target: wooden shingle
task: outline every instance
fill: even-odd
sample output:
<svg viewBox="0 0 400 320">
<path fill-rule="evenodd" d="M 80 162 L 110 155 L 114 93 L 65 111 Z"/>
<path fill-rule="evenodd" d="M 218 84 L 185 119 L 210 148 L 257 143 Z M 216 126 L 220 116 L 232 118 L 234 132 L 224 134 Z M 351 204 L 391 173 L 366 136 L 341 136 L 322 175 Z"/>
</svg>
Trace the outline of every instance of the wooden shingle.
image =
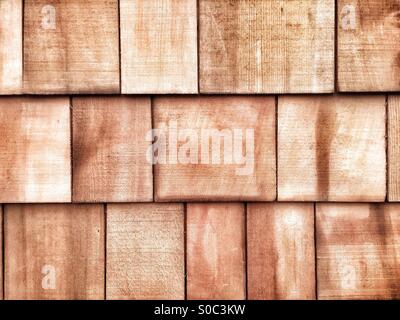
<svg viewBox="0 0 400 320">
<path fill-rule="evenodd" d="M 366 204 L 317 204 L 316 213 L 317 251 L 318 299 L 400 299 L 400 206 L 396 204 L 385 205 L 381 204 L 374 205 Z"/>
<path fill-rule="evenodd" d="M 400 95 L 395 96 L 389 96 L 388 101 L 388 169 L 388 200 L 393 201 L 400 202 Z"/>
<path fill-rule="evenodd" d="M 26 0 L 24 8 L 24 92 L 36 94 L 63 93 L 120 93 L 119 76 L 119 57 L 118 0 L 71 0 L 67 1 L 47 0 Z"/>
<path fill-rule="evenodd" d="M 185 278 L 184 227 L 184 211 L 183 204 L 109 204 L 107 210 L 107 299 L 185 299 Z"/>
<path fill-rule="evenodd" d="M 272 201 L 276 198 L 275 119 L 275 102 L 273 97 L 246 97 L 242 96 L 228 97 L 202 96 L 204 97 L 159 97 L 154 100 L 154 121 L 155 134 L 160 136 L 156 145 L 155 186 L 156 201 L 181 201 L 185 200 L 194 201 L 198 200 L 233 201 L 249 200 L 260 201 Z"/>
<path fill-rule="evenodd" d="M 319 201 L 370 202 L 384 201 L 386 197 L 386 185 L 385 96 L 288 96 L 279 98 L 278 117 L 278 201 Z"/>
<path fill-rule="evenodd" d="M 339 90 L 343 92 L 363 92 L 400 91 L 400 2 L 396 0 L 338 0 L 338 54 L 337 58 L 338 64 L 338 82 Z"/>
<path fill-rule="evenodd" d="M 317 93 L 334 92 L 334 22 L 335 18 L 334 1 L 330 0 L 276 0 L 272 1 L 256 0 L 239 0 L 235 1 L 227 0 L 199 0 L 199 27 L 200 91 L 204 93 Z"/>
<path fill-rule="evenodd" d="M 70 120 L 69 99 L 62 97 L 50 98 L 38 97 L 22 98 L 4 97 L 0 99 L 0 202 L 4 203 L 33 202 L 71 202 L 71 169 L 70 146 Z"/>
<path fill-rule="evenodd" d="M 104 299 L 104 218 L 103 205 L 40 204 L 42 205 L 5 205 L 4 225 L 5 229 L 5 299 L 11 300 L 20 299 Z"/>
<path fill-rule="evenodd" d="M 2 0 L 0 3 L 0 79 L 0 94 L 17 94 L 21 93 L 22 87 L 22 67 L 23 63 L 22 52 L 22 24 L 23 0 Z"/>
<path fill-rule="evenodd" d="M 315 299 L 315 263 L 314 240 L 314 204 L 284 203 L 276 203 L 270 204 L 261 203 L 247 205 L 247 248 L 248 300 Z"/>
<path fill-rule="evenodd" d="M 146 135 L 151 129 L 151 112 L 150 99 L 143 97 L 77 97 L 73 99 L 73 200 L 79 202 L 139 202 L 152 201 L 153 194 L 152 163 L 146 159 L 146 151 L 151 149 L 151 141 L 146 141 Z"/>
<path fill-rule="evenodd" d="M 122 93 L 198 93 L 197 68 L 197 0 L 191 0 L 149 0 L 143 1 L 121 0 L 121 79 Z"/>
<path fill-rule="evenodd" d="M 244 205 L 237 203 L 211 203 L 203 204 L 187 204 L 187 298 L 191 300 L 205 299 L 214 300 L 240 300 L 246 298 L 245 253 L 245 218 Z"/>
</svg>

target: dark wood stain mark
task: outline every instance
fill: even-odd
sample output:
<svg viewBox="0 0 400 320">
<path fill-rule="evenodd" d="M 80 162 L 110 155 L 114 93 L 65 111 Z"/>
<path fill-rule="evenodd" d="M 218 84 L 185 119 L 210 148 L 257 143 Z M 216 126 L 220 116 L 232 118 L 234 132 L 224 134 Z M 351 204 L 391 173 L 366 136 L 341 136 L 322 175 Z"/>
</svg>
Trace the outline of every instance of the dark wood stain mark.
<svg viewBox="0 0 400 320">
<path fill-rule="evenodd" d="M 399 68 L 400 70 L 400 51 L 395 59 L 395 67 Z"/>
<path fill-rule="evenodd" d="M 330 153 L 331 145 L 333 137 L 335 130 L 335 119 L 332 115 L 329 107 L 320 104 L 318 111 L 315 131 L 316 143 L 316 161 L 317 179 L 317 183 L 318 201 L 329 201 L 330 177 Z"/>
<path fill-rule="evenodd" d="M 391 233 L 392 227 L 392 222 L 389 213 L 385 211 L 384 205 L 380 204 L 371 204 L 370 208 L 371 226 L 375 229 L 369 232 L 376 232 L 378 242 L 377 245 L 381 246 L 377 251 L 379 255 L 377 263 L 379 263 L 383 273 L 382 280 L 385 284 L 385 288 L 387 293 L 391 299 L 398 299 L 399 295 L 395 293 L 399 290 L 399 284 L 398 279 L 400 279 L 400 272 L 395 268 L 392 269 L 388 264 L 387 260 L 395 259 L 396 255 L 395 249 L 392 245 L 394 244 L 393 234 Z"/>
</svg>

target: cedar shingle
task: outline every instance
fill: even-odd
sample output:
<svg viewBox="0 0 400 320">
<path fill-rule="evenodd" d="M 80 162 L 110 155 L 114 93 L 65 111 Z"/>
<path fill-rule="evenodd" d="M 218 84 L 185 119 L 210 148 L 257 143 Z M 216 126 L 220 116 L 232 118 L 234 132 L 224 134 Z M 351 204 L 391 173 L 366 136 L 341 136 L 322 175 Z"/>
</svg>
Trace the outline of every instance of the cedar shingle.
<svg viewBox="0 0 400 320">
<path fill-rule="evenodd" d="M 70 114 L 68 98 L 62 97 L 51 98 L 39 97 L 22 98 L 2 97 L 0 101 L 0 202 L 4 203 L 31 202 L 71 202 L 71 170 L 70 147 Z"/>
<path fill-rule="evenodd" d="M 384 201 L 386 196 L 386 185 L 385 96 L 291 96 L 279 98 L 278 117 L 278 201 L 316 201 L 373 202 Z"/>
<path fill-rule="evenodd" d="M 198 89 L 197 74 L 197 17 L 196 0 L 166 0 L 162 1 L 156 0 L 137 1 L 121 0 L 121 49 L 122 93 L 197 93 Z"/>
<path fill-rule="evenodd" d="M 66 93 L 119 93 L 119 47 L 118 14 L 118 0 L 71 0 L 67 1 L 47 0 L 26 0 L 24 8 L 24 92 L 33 94 Z"/>
<path fill-rule="evenodd" d="M 228 200 L 239 201 L 243 200 L 266 201 L 273 201 L 276 195 L 275 122 L 275 103 L 272 97 L 218 97 L 208 96 L 206 97 L 159 97 L 154 100 L 154 128 L 165 134 L 165 141 L 161 139 L 158 144 L 159 150 L 164 141 L 166 145 L 165 161 L 163 165 L 162 158 L 162 152 L 158 152 L 158 163 L 155 167 L 155 184 L 156 200 L 160 201 L 209 200 Z M 175 125 L 177 129 L 177 144 L 170 132 L 174 132 Z M 232 150 L 225 149 L 236 136 L 236 143 L 232 142 Z M 217 145 L 218 141 L 222 142 L 218 149 Z"/>
<path fill-rule="evenodd" d="M 151 160 L 147 162 L 146 155 L 147 150 L 151 148 L 151 142 L 146 142 L 146 135 L 151 129 L 151 112 L 150 99 L 143 97 L 78 97 L 73 99 L 73 200 L 79 202 L 139 202 L 152 201 L 153 193 L 152 167 Z"/>
<path fill-rule="evenodd" d="M 191 300 L 215 299 L 220 300 L 240 300 L 246 298 L 245 241 L 245 218 L 244 205 L 237 203 L 223 204 L 209 204 L 187 204 L 187 298 Z"/>
<path fill-rule="evenodd" d="M 335 18 L 334 1 L 330 0 L 293 0 L 289 1 L 283 0 L 266 1 L 262 0 L 239 0 L 235 1 L 227 0 L 199 0 L 200 42 L 199 46 L 200 60 L 200 91 L 204 93 L 313 93 L 334 92 L 334 22 Z"/>
<path fill-rule="evenodd" d="M 107 299 L 184 299 L 185 295 L 184 216 L 183 204 L 109 204 L 107 208 Z"/>
<path fill-rule="evenodd" d="M 5 299 L 11 300 L 20 299 L 104 299 L 104 214 L 102 205 L 83 205 L 43 204 L 41 205 L 5 205 L 4 225 L 5 229 Z"/>
<path fill-rule="evenodd" d="M 400 205 L 343 204 L 317 204 L 317 226 L 316 230 L 317 234 L 318 299 L 400 299 Z"/>
<path fill-rule="evenodd" d="M 247 205 L 247 249 L 248 299 L 253 300 L 296 299 L 315 299 L 315 263 L 314 240 L 314 204 L 284 203 L 267 204 L 263 203 L 254 204 Z"/>
<path fill-rule="evenodd" d="M 389 96 L 388 105 L 388 173 L 388 200 L 400 202 L 400 96 L 398 95 L 396 96 Z"/>
<path fill-rule="evenodd" d="M 22 0 L 2 0 L 0 3 L 0 54 L 0 94 L 17 94 L 21 93 L 22 87 L 22 11 Z"/>
<path fill-rule="evenodd" d="M 340 92 L 363 92 L 396 91 L 400 90 L 400 4 L 399 0 L 338 0 L 338 52 L 337 56 L 338 66 L 338 84 Z"/>
</svg>

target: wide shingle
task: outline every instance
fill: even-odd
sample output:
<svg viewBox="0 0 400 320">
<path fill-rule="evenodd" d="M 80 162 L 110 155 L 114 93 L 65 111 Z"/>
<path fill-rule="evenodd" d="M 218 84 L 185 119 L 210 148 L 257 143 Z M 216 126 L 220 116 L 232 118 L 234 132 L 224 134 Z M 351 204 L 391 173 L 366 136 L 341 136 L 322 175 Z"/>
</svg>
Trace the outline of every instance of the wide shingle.
<svg viewBox="0 0 400 320">
<path fill-rule="evenodd" d="M 9 205 L 5 206 L 4 226 L 5 230 L 5 299 L 9 300 L 22 299 L 34 300 L 53 299 L 104 299 L 104 214 L 102 205 L 40 204 L 42 205 Z"/>
</svg>

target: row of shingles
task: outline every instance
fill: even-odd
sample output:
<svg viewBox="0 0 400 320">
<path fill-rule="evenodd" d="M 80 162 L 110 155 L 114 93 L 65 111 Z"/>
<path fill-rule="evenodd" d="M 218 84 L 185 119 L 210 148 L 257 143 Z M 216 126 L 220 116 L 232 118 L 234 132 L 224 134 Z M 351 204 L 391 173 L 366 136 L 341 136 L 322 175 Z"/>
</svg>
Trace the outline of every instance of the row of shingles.
<svg viewBox="0 0 400 320">
<path fill-rule="evenodd" d="M 71 173 L 70 116 L 68 98 L 59 97 L 55 98 L 1 98 L 0 103 L 3 132 L 1 160 L 2 166 L 1 175 L 2 179 L 0 199 L 2 203 L 53 202 L 151 202 L 153 198 L 153 184 L 152 161 L 157 160 L 154 171 L 155 201 L 275 201 L 277 185 L 278 201 L 316 201 L 383 202 L 386 197 L 386 152 L 385 125 L 386 113 L 384 96 L 283 96 L 278 99 L 278 124 L 275 124 L 275 107 L 273 97 L 214 97 L 156 97 L 153 102 L 153 120 L 149 97 L 75 97 L 72 102 L 72 138 L 73 168 Z M 389 96 L 389 193 L 389 201 L 398 201 L 399 176 L 398 172 L 397 139 L 399 126 L 397 122 L 398 96 Z M 235 131 L 240 130 L 242 148 L 228 152 L 228 159 L 221 153 L 228 143 L 221 144 L 223 148 L 212 149 L 212 140 L 200 141 L 205 129 L 227 134 L 221 141 L 234 140 Z M 157 144 L 151 145 L 153 135 L 157 136 Z M 71 200 L 71 174 L 73 195 Z M 275 136 L 276 125 L 278 130 L 277 140 Z M 276 179 L 276 166 L 279 173 Z M 278 148 L 276 163 L 276 144 Z"/>
<path fill-rule="evenodd" d="M 244 205 L 239 203 L 209 204 L 188 204 L 186 241 L 184 236 L 185 221 L 183 204 L 107 204 L 106 237 L 102 205 L 6 205 L 4 216 L 5 265 L 4 278 L 5 299 L 103 299 L 106 293 L 107 299 L 185 299 L 185 282 L 188 299 L 325 299 L 398 299 L 400 295 L 399 277 L 400 273 L 399 243 L 400 237 L 400 207 L 396 204 L 317 204 L 315 221 L 313 203 L 292 203 L 248 204 L 246 214 Z M 103 274 L 107 263 L 107 275 Z M 185 240 L 187 249 L 185 257 Z"/>
<path fill-rule="evenodd" d="M 90 93 L 197 93 L 198 82 L 201 93 L 325 93 L 334 91 L 335 72 L 335 2 L 330 0 L 292 1 L 227 1 L 199 0 L 198 13 L 195 0 L 182 2 L 172 0 L 161 2 L 154 0 L 133 2 L 128 0 L 98 1 L 72 1 L 67 4 L 51 0 L 25 1 L 24 16 L 24 30 L 22 30 L 22 0 L 5 0 L 1 5 L 5 32 L 2 33 L 2 43 L 7 43 L 7 50 L 0 53 L 0 61 L 3 66 L 0 83 L 1 93 L 17 93 L 24 92 L 38 94 L 59 93 L 63 94 Z M 338 24 L 337 77 L 339 90 L 344 92 L 399 91 L 399 56 L 398 15 L 400 8 L 396 0 L 370 0 L 361 2 L 354 0 L 339 0 L 338 5 Z M 199 37 L 199 60 L 197 56 L 197 37 Z M 199 25 L 199 35 L 197 35 L 197 16 Z M 119 51 L 119 33 L 122 47 Z M 118 11 L 120 5 L 120 24 Z"/>
<path fill-rule="evenodd" d="M 0 53 L 0 62 L 3 67 L 0 79 L 0 94 L 74 94 L 87 93 L 96 94 L 113 93 L 194 93 L 198 92 L 197 67 L 197 23 L 196 0 L 184 1 L 141 1 L 133 2 L 129 0 L 94 0 L 86 1 L 74 0 L 67 3 L 51 0 L 32 1 L 12 0 L 1 1 L 2 27 L 5 31 L 0 39 L 4 48 Z"/>
</svg>

